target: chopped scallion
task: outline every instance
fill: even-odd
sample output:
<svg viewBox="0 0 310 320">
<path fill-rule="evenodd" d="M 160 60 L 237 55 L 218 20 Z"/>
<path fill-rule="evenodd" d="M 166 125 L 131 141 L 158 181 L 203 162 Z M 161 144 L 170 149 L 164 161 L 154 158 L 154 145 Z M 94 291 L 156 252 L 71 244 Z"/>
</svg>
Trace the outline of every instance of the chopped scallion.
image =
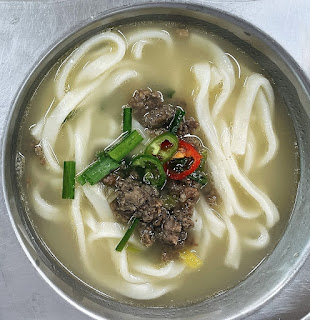
<svg viewBox="0 0 310 320">
<path fill-rule="evenodd" d="M 188 176 L 190 179 L 199 183 L 203 186 L 207 184 L 208 183 L 208 179 L 206 174 L 203 171 L 197 170 L 195 171 Z"/>
<path fill-rule="evenodd" d="M 107 151 L 106 150 L 98 153 L 97 154 L 98 159 L 90 165 L 80 174 L 76 178 L 79 183 L 83 186 L 87 181 L 92 185 L 98 182 L 107 175 L 111 172 L 119 167 L 121 160 L 139 144 L 143 139 L 141 135 L 135 130 L 128 135 L 126 135 L 120 142 L 113 146 Z"/>
<path fill-rule="evenodd" d="M 106 153 L 108 155 L 117 162 L 119 162 L 129 153 L 143 140 L 143 138 L 139 133 L 138 131 L 134 130 L 116 145 Z"/>
<path fill-rule="evenodd" d="M 162 92 L 164 97 L 170 99 L 172 98 L 176 91 L 173 89 L 168 89 L 163 91 Z"/>
<path fill-rule="evenodd" d="M 83 185 L 87 182 L 88 182 L 92 185 L 93 185 L 109 174 L 109 173 L 118 168 L 120 164 L 108 156 L 104 157 L 100 157 L 97 161 L 93 162 L 90 166 L 86 168 L 86 170 L 77 177 L 77 181 L 81 184 Z"/>
<path fill-rule="evenodd" d="M 75 161 L 64 161 L 63 181 L 62 198 L 65 199 L 74 199 L 75 189 Z"/>
<path fill-rule="evenodd" d="M 176 134 L 179 127 L 182 121 L 185 114 L 185 110 L 184 112 L 181 108 L 177 108 L 175 115 L 171 123 L 170 128 L 170 132 L 174 134 Z"/>
<path fill-rule="evenodd" d="M 124 248 L 132 234 L 139 223 L 140 220 L 138 218 L 134 218 L 130 226 L 127 230 L 125 234 L 118 244 L 115 249 L 116 251 L 121 252 Z"/>
<path fill-rule="evenodd" d="M 126 132 L 131 133 L 132 129 L 132 108 L 128 107 L 124 107 L 126 108 L 123 108 L 123 132 Z"/>
</svg>

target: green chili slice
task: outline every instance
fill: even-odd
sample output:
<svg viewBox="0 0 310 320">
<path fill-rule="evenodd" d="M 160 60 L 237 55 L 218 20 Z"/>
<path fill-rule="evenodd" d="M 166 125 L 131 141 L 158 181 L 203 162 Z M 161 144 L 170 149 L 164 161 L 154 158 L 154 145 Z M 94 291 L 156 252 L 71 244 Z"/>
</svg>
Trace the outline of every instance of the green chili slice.
<svg viewBox="0 0 310 320">
<path fill-rule="evenodd" d="M 134 218 L 130 226 L 127 230 L 125 234 L 118 244 L 115 249 L 116 251 L 121 252 L 124 248 L 132 234 L 139 223 L 140 220 L 138 218 Z"/>
<path fill-rule="evenodd" d="M 132 108 L 128 107 L 124 107 L 126 108 L 123 108 L 123 132 L 126 132 L 131 133 L 132 129 Z"/>
<path fill-rule="evenodd" d="M 64 161 L 63 181 L 62 198 L 65 199 L 74 199 L 75 191 L 75 161 Z"/>
<path fill-rule="evenodd" d="M 160 160 L 163 163 L 167 162 L 174 155 L 178 148 L 179 143 L 178 139 L 175 135 L 170 132 L 166 132 L 154 138 L 148 145 L 145 150 L 145 154 L 154 156 Z"/>
<path fill-rule="evenodd" d="M 169 129 L 171 133 L 176 134 L 179 127 L 184 117 L 185 113 L 186 112 L 179 107 L 178 107 L 175 113 L 174 117 L 172 121 Z"/>
<path fill-rule="evenodd" d="M 162 163 L 156 158 L 150 155 L 137 155 L 132 161 L 132 166 L 137 167 L 144 169 L 143 177 L 143 181 L 149 184 L 162 188 L 166 181 L 166 174 L 163 167 Z"/>
</svg>

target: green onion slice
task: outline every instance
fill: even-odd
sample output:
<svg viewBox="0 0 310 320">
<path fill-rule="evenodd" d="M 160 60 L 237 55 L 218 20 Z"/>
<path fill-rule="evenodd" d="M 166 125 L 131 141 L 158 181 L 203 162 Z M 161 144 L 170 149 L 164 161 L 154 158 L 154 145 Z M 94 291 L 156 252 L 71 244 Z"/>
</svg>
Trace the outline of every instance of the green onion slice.
<svg viewBox="0 0 310 320">
<path fill-rule="evenodd" d="M 74 199 L 75 191 L 75 161 L 64 161 L 63 181 L 62 198 L 65 199 Z"/>
<path fill-rule="evenodd" d="M 126 108 L 123 108 L 123 132 L 126 132 L 131 133 L 132 129 L 132 108 L 128 107 L 124 107 Z"/>
<path fill-rule="evenodd" d="M 81 184 L 83 185 L 87 182 L 88 182 L 92 185 L 96 184 L 97 183 L 111 172 L 119 167 L 120 164 L 111 158 L 107 156 L 105 157 L 101 157 L 96 161 L 91 164 L 84 172 L 77 177 L 77 181 Z"/>
<path fill-rule="evenodd" d="M 117 144 L 108 151 L 107 154 L 108 155 L 117 162 L 119 162 L 129 153 L 141 142 L 143 141 L 143 137 L 140 135 L 138 131 L 134 130 Z"/>
<path fill-rule="evenodd" d="M 138 218 L 134 218 L 130 226 L 123 237 L 118 244 L 115 249 L 116 251 L 121 252 L 124 248 L 132 234 L 139 223 L 140 220 Z"/>
</svg>

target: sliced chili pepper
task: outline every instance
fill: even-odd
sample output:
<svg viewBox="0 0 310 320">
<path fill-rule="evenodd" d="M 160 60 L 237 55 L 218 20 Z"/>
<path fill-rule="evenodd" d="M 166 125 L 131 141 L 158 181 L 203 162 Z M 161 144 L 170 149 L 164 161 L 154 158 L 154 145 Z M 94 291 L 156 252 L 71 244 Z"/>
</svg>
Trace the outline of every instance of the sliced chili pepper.
<svg viewBox="0 0 310 320">
<path fill-rule="evenodd" d="M 195 171 L 199 167 L 202 157 L 194 147 L 190 144 L 182 140 L 179 140 L 179 146 L 177 151 L 169 162 L 164 165 L 164 168 L 168 177 L 174 180 L 180 180 L 186 177 Z M 177 166 L 173 167 L 173 162 L 177 162 Z M 180 165 L 182 165 L 183 171 L 180 170 Z M 172 166 L 168 164 L 171 162 Z M 180 159 L 177 161 L 175 160 Z"/>
<path fill-rule="evenodd" d="M 158 159 L 150 155 L 137 155 L 132 161 L 132 166 L 134 166 L 139 167 L 145 169 L 144 171 L 143 180 L 146 182 L 159 187 L 160 189 L 165 184 L 166 180 L 166 174 L 162 164 Z"/>
<path fill-rule="evenodd" d="M 145 149 L 145 154 L 154 156 L 160 160 L 163 163 L 167 162 L 175 153 L 177 151 L 179 142 L 177 136 L 169 132 L 166 132 L 154 138 Z"/>
</svg>

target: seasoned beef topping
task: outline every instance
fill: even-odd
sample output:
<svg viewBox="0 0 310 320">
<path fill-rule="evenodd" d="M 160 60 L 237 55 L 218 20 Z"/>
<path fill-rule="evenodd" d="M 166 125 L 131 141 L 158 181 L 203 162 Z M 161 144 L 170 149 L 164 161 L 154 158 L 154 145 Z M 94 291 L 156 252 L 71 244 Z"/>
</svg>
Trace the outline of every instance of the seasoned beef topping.
<svg viewBox="0 0 310 320">
<path fill-rule="evenodd" d="M 141 243 L 148 247 L 151 246 L 156 242 L 162 245 L 180 248 L 184 246 L 188 237 L 188 232 L 193 228 L 194 224 L 192 220 L 193 208 L 199 197 L 199 184 L 188 179 L 177 181 L 170 180 L 167 184 L 162 192 L 175 196 L 177 203 L 175 207 L 168 209 L 164 208 L 163 199 L 159 191 L 153 187 L 137 180 L 131 175 L 124 179 L 120 178 L 114 181 L 114 177 L 107 177 L 106 180 L 112 179 L 115 184 L 116 198 L 112 206 L 117 219 L 127 222 L 134 216 L 141 219 L 139 230 Z"/>
<path fill-rule="evenodd" d="M 184 120 L 186 121 L 182 121 L 179 128 L 177 132 L 177 135 L 180 137 L 182 137 L 189 134 L 194 134 L 195 130 L 199 127 L 199 123 L 192 117 L 189 117 L 191 118 Z"/>
<path fill-rule="evenodd" d="M 200 139 L 196 136 L 189 135 L 189 136 L 182 137 L 182 140 L 186 141 L 186 142 L 191 144 L 199 153 L 204 153 L 206 149 L 203 145 Z"/>
<path fill-rule="evenodd" d="M 153 109 L 146 113 L 145 114 L 143 118 L 141 119 L 140 123 L 146 127 L 151 129 L 155 129 L 160 128 L 170 123 L 175 113 L 175 109 L 172 105 L 166 104 L 158 108 Z"/>
<path fill-rule="evenodd" d="M 114 172 L 111 173 L 104 178 L 103 177 L 102 182 L 106 185 L 110 187 L 115 187 L 116 181 L 118 180 L 119 176 Z"/>
<path fill-rule="evenodd" d="M 168 124 L 172 120 L 175 111 L 175 107 L 171 105 L 163 103 L 163 98 L 162 94 L 158 91 L 154 92 L 151 89 L 148 88 L 136 90 L 133 96 L 129 102 L 129 106 L 133 108 L 133 113 L 136 118 L 141 124 L 147 128 L 153 129 L 160 128 Z"/>
<path fill-rule="evenodd" d="M 148 216 L 151 214 L 155 215 L 155 208 L 161 205 L 153 200 L 158 198 L 159 194 L 157 189 L 151 186 L 134 179 L 131 175 L 125 179 L 120 179 L 115 183 L 117 198 L 116 196 L 117 210 L 118 212 L 122 212 L 129 213 L 136 216 L 136 217 L 140 217 L 144 214 Z M 144 209 L 153 205 L 152 209 L 150 214 L 143 213 Z"/>
</svg>

